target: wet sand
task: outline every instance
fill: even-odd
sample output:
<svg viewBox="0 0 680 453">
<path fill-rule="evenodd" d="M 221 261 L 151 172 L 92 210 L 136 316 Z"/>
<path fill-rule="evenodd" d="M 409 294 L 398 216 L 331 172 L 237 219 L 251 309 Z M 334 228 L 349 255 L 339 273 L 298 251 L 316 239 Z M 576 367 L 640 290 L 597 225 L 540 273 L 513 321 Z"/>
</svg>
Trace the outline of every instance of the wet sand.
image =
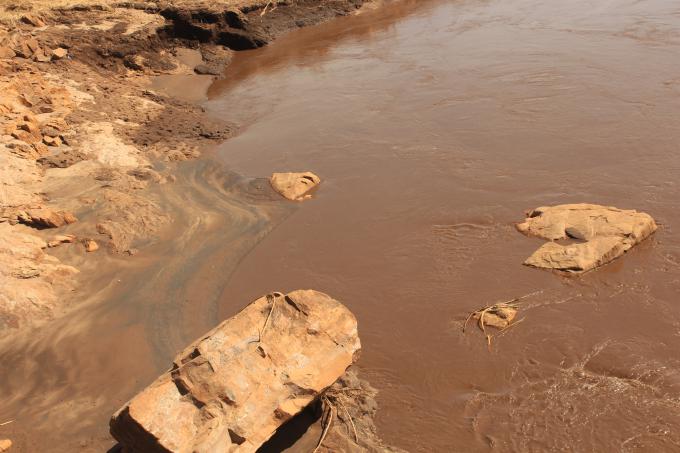
<svg viewBox="0 0 680 453">
<path fill-rule="evenodd" d="M 361 372 L 380 389 L 378 423 L 386 442 L 413 451 L 676 451 L 680 446 L 680 307 L 680 239 L 677 234 L 680 124 L 676 121 L 680 88 L 680 11 L 673 1 L 546 2 L 517 0 L 484 2 L 432 2 L 409 11 L 395 23 L 389 17 L 341 19 L 328 26 L 298 31 L 264 49 L 238 54 L 229 69 L 232 79 L 212 87 L 208 109 L 216 115 L 231 115 L 241 126 L 242 134 L 220 147 L 220 158 L 238 173 L 255 176 L 282 170 L 313 170 L 324 179 L 316 197 L 269 234 L 241 263 L 227 285 L 219 306 L 221 319 L 237 311 L 232 301 L 251 299 L 267 291 L 308 287 L 325 291 L 347 304 L 358 317 L 363 346 Z M 658 233 L 616 262 L 580 277 L 568 278 L 520 265 L 542 242 L 522 236 L 513 227 L 527 208 L 573 202 L 589 202 L 647 211 L 662 225 Z M 522 323 L 494 342 L 490 353 L 480 331 L 460 332 L 469 311 L 536 291 L 543 292 L 522 302 Z"/>
</svg>

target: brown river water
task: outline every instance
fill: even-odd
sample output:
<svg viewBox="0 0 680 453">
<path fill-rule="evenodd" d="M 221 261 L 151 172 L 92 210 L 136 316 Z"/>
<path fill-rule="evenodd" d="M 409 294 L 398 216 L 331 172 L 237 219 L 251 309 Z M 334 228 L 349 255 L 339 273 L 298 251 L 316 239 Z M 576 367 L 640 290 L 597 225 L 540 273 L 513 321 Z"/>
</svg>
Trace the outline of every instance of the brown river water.
<svg viewBox="0 0 680 453">
<path fill-rule="evenodd" d="M 548 0 L 405 2 L 380 12 L 294 33 L 267 48 L 238 54 L 229 70 L 230 78 L 211 87 L 210 111 L 237 120 L 243 133 L 221 146 L 220 158 L 238 173 L 255 176 L 275 171 L 315 171 L 325 180 L 316 195 L 264 239 L 239 265 L 229 282 L 220 305 L 221 318 L 234 312 L 234 301 L 249 300 L 268 291 L 311 287 L 339 297 L 358 317 L 363 347 L 360 370 L 380 390 L 378 427 L 387 442 L 412 451 L 558 451 L 585 452 L 680 451 L 680 236 L 680 119 L 680 3 L 673 0 Z M 609 266 L 574 279 L 520 265 L 542 241 L 525 238 L 512 227 L 530 207 L 573 202 L 588 202 L 642 210 L 654 216 L 662 226 L 656 236 Z M 493 343 L 491 353 L 476 327 L 463 334 L 461 324 L 470 310 L 537 291 L 543 292 L 522 301 L 523 322 Z"/>
<path fill-rule="evenodd" d="M 163 206 L 179 213 L 174 234 L 130 260 L 98 254 L 100 276 L 82 297 L 87 301 L 37 332 L 22 333 L 0 342 L 0 421 L 16 420 L 0 429 L 0 436 L 14 439 L 17 452 L 105 451 L 114 444 L 106 432 L 109 415 L 164 370 L 179 349 L 251 300 L 273 290 L 316 288 L 342 301 L 357 315 L 362 343 L 361 374 L 380 390 L 377 425 L 385 442 L 415 452 L 680 452 L 680 156 L 680 3 L 674 0 L 517 0 L 403 1 L 379 9 L 289 34 L 265 49 L 238 53 L 224 81 L 211 86 L 206 109 L 240 125 L 240 134 L 221 146 L 216 157 L 185 164 L 176 184 L 158 193 Z M 620 259 L 596 271 L 570 278 L 522 266 L 521 262 L 542 243 L 517 233 L 513 225 L 531 207 L 585 201 L 649 212 L 661 226 L 656 234 Z M 461 332 L 466 314 L 483 306 L 533 293 L 521 302 L 520 324 L 494 340 L 490 349 L 477 327 Z M 324 181 L 312 200 L 297 205 L 276 199 L 262 178 L 274 171 L 314 170 Z"/>
</svg>

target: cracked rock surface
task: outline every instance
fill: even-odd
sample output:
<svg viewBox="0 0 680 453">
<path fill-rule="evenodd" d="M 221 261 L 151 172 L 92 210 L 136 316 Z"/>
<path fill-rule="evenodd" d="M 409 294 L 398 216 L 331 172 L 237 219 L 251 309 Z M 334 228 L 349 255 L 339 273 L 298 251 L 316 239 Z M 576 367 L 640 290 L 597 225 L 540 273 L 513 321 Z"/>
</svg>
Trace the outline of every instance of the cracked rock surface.
<svg viewBox="0 0 680 453">
<path fill-rule="evenodd" d="M 277 428 L 305 408 L 338 379 L 355 360 L 360 349 L 356 318 L 341 303 L 322 293 L 311 290 L 298 290 L 288 294 L 274 293 L 258 299 L 189 346 L 176 357 L 172 368 L 120 409 L 111 419 L 111 432 L 128 452 L 254 452 L 273 435 Z"/>
</svg>

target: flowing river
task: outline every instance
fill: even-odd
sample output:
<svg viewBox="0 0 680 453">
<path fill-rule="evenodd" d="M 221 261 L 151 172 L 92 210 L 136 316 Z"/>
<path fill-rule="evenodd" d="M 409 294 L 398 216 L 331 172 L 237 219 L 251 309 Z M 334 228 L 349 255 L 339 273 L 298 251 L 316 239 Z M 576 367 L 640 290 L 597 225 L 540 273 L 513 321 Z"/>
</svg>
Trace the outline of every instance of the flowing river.
<svg viewBox="0 0 680 453">
<path fill-rule="evenodd" d="M 342 300 L 358 317 L 363 347 L 360 369 L 379 391 L 378 427 L 387 442 L 416 452 L 480 451 L 663 452 L 680 450 L 680 140 L 680 4 L 673 0 L 472 0 L 464 1 L 405 1 L 374 12 L 293 33 L 264 49 L 238 53 L 225 81 L 212 86 L 208 110 L 237 121 L 243 131 L 220 148 L 220 159 L 238 173 L 259 177 L 274 171 L 316 171 L 324 180 L 314 199 L 303 204 L 240 263 L 220 300 L 220 317 L 232 315 L 242 302 L 273 290 L 316 288 Z M 576 202 L 587 202 L 641 210 L 652 214 L 661 226 L 656 235 L 614 263 L 580 277 L 567 278 L 521 265 L 543 241 L 523 237 L 512 226 L 532 207 Z M 521 302 L 521 323 L 494 341 L 490 350 L 476 326 L 462 334 L 463 319 L 474 309 L 539 291 Z"/>
</svg>

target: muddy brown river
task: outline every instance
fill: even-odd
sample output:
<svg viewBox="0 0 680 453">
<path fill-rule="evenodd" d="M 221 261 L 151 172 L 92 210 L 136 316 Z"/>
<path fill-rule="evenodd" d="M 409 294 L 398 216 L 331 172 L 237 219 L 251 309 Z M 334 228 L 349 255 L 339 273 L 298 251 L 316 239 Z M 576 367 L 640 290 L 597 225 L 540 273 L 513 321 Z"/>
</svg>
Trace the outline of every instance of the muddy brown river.
<svg viewBox="0 0 680 453">
<path fill-rule="evenodd" d="M 0 421 L 14 419 L 0 433 L 15 440 L 17 452 L 105 451 L 114 444 L 106 432 L 109 415 L 168 366 L 174 354 L 193 339 L 265 292 L 310 288 L 323 291 L 344 302 L 357 315 L 363 350 L 359 365 L 361 375 L 380 391 L 377 424 L 385 442 L 415 452 L 680 452 L 680 156 L 680 4 L 674 0 L 514 0 L 402 1 L 374 11 L 293 32 L 266 48 L 238 53 L 224 80 L 210 87 L 207 110 L 238 124 L 241 133 L 221 146 L 215 158 L 186 164 L 176 184 L 161 195 L 165 207 L 181 213 L 174 234 L 131 260 L 100 256 L 103 273 L 83 295 L 86 302 L 37 332 L 22 333 L 0 342 Z M 513 226 L 531 207 L 586 202 L 643 210 L 656 218 L 660 231 L 620 259 L 596 271 L 570 278 L 526 267 L 521 264 L 543 241 L 521 236 Z M 466 314 L 483 306 L 523 296 L 518 325 L 493 340 L 490 350 L 477 327 L 461 332 Z M 275 171 L 315 171 L 324 181 L 312 200 L 297 205 L 271 198 L 262 179 Z"/>
<path fill-rule="evenodd" d="M 220 158 L 238 173 L 255 176 L 275 171 L 315 170 L 324 181 L 314 200 L 301 206 L 242 261 L 229 282 L 220 304 L 220 318 L 234 313 L 234 301 L 250 300 L 268 291 L 313 287 L 338 297 L 357 315 L 363 346 L 360 369 L 380 391 L 378 425 L 387 442 L 412 451 L 623 452 L 680 451 L 680 237 L 680 187 L 680 3 L 669 0 L 548 1 L 530 0 L 473 1 L 407 2 L 378 13 L 296 32 L 267 48 L 238 54 L 229 71 L 232 78 L 211 88 L 210 111 L 238 120 L 243 133 L 221 146 Z M 609 266 L 576 278 L 566 278 L 520 265 L 543 241 L 527 239 L 512 227 L 530 207 L 574 202 L 589 202 L 648 211 L 663 225 L 654 237 Z M 522 301 L 521 323 L 493 342 L 491 353 L 477 328 L 461 333 L 462 322 L 471 310 L 537 291 L 541 293 Z"/>
</svg>

